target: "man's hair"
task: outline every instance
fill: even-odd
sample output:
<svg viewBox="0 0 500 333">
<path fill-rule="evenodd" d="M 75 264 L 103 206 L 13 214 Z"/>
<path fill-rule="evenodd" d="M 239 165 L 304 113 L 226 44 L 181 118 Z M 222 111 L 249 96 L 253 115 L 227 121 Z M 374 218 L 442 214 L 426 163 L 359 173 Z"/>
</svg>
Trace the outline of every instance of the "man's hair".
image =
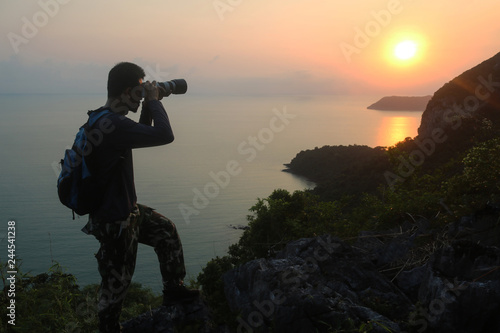
<svg viewBox="0 0 500 333">
<path fill-rule="evenodd" d="M 114 66 L 110 71 L 108 77 L 107 89 L 108 93 L 108 97 L 118 97 L 128 88 L 133 88 L 139 84 L 139 80 L 145 78 L 145 73 L 143 69 L 139 66 L 135 64 L 128 62 L 121 62 Z"/>
</svg>

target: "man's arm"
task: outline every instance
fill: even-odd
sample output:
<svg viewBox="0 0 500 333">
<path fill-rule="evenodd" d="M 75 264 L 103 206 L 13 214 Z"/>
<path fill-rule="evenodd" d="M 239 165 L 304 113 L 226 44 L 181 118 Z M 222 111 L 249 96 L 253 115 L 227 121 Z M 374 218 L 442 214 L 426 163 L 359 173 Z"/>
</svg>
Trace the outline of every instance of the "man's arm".
<svg viewBox="0 0 500 333">
<path fill-rule="evenodd" d="M 152 85 L 148 81 L 143 85 L 146 92 L 145 101 L 146 102 L 150 100 L 160 100 L 164 97 L 169 96 L 171 92 L 166 90 L 165 88 L 156 86 L 156 82 L 154 80 Z M 139 123 L 151 126 L 153 119 L 149 108 L 147 103 L 143 103 L 140 118 Z M 156 91 L 152 88 L 155 87 Z"/>
<path fill-rule="evenodd" d="M 152 125 L 152 118 L 151 113 L 148 107 L 147 108 L 147 103 L 143 103 L 139 121 L 140 124 L 142 124 L 150 126 Z"/>
<path fill-rule="evenodd" d="M 138 123 L 124 116 L 116 115 L 109 116 L 116 129 L 110 133 L 109 138 L 111 144 L 121 149 L 132 148 L 139 148 L 156 146 L 171 143 L 174 139 L 174 135 L 166 112 L 162 105 L 159 101 L 149 101 L 147 106 L 149 109 L 153 122 L 153 126 Z"/>
<path fill-rule="evenodd" d="M 140 122 L 138 123 L 124 116 L 115 115 L 110 117 L 116 130 L 109 136 L 110 143 L 120 148 L 138 148 L 156 146 L 171 143 L 174 139 L 173 133 L 167 113 L 158 99 L 169 94 L 164 89 L 156 87 L 155 82 L 152 84 L 147 81 L 144 85 L 146 92 L 145 100 L 143 102 L 143 108 L 141 112 Z"/>
</svg>

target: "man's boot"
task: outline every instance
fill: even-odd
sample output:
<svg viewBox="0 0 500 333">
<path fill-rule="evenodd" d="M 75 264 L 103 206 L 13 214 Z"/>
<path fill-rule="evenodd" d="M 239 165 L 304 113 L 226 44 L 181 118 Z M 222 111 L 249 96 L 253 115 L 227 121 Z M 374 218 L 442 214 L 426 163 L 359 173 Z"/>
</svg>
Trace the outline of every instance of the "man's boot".
<svg viewBox="0 0 500 333">
<path fill-rule="evenodd" d="M 180 303 L 183 304 L 187 304 L 192 302 L 198 299 L 200 294 L 199 290 L 193 289 L 188 289 L 182 282 L 180 283 L 172 284 L 168 284 L 164 286 L 163 295 L 163 305 L 167 306 Z"/>
</svg>

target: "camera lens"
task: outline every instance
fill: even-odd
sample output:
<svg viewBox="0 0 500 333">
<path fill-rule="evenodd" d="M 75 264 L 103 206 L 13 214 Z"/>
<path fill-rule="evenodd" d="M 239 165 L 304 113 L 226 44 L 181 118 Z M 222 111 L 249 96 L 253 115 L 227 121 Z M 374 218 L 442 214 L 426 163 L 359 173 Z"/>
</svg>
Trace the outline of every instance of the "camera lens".
<svg viewBox="0 0 500 333">
<path fill-rule="evenodd" d="M 185 94 L 187 90 L 187 82 L 183 79 L 173 79 L 175 80 L 167 81 L 159 83 L 159 85 L 163 85 L 166 89 L 170 90 L 172 94 Z"/>
</svg>

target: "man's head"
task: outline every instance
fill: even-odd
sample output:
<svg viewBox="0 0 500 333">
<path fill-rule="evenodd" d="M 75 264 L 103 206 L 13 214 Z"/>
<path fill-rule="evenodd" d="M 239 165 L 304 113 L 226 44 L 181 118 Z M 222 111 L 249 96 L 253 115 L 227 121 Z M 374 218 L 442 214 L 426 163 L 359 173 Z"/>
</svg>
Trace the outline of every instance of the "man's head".
<svg viewBox="0 0 500 333">
<path fill-rule="evenodd" d="M 127 93 L 127 92 L 140 84 L 142 79 L 145 77 L 145 73 L 143 69 L 139 66 L 135 64 L 128 62 L 121 62 L 114 66 L 110 71 L 108 77 L 107 89 L 108 93 L 108 98 L 119 98 L 122 93 Z"/>
<path fill-rule="evenodd" d="M 108 92 L 108 100 L 107 105 L 111 106 L 113 111 L 123 114 L 127 114 L 129 110 L 136 113 L 142 98 L 142 87 L 140 86 L 145 75 L 144 70 L 139 66 L 135 64 L 127 62 L 120 62 L 109 71 L 107 88 Z"/>
</svg>

